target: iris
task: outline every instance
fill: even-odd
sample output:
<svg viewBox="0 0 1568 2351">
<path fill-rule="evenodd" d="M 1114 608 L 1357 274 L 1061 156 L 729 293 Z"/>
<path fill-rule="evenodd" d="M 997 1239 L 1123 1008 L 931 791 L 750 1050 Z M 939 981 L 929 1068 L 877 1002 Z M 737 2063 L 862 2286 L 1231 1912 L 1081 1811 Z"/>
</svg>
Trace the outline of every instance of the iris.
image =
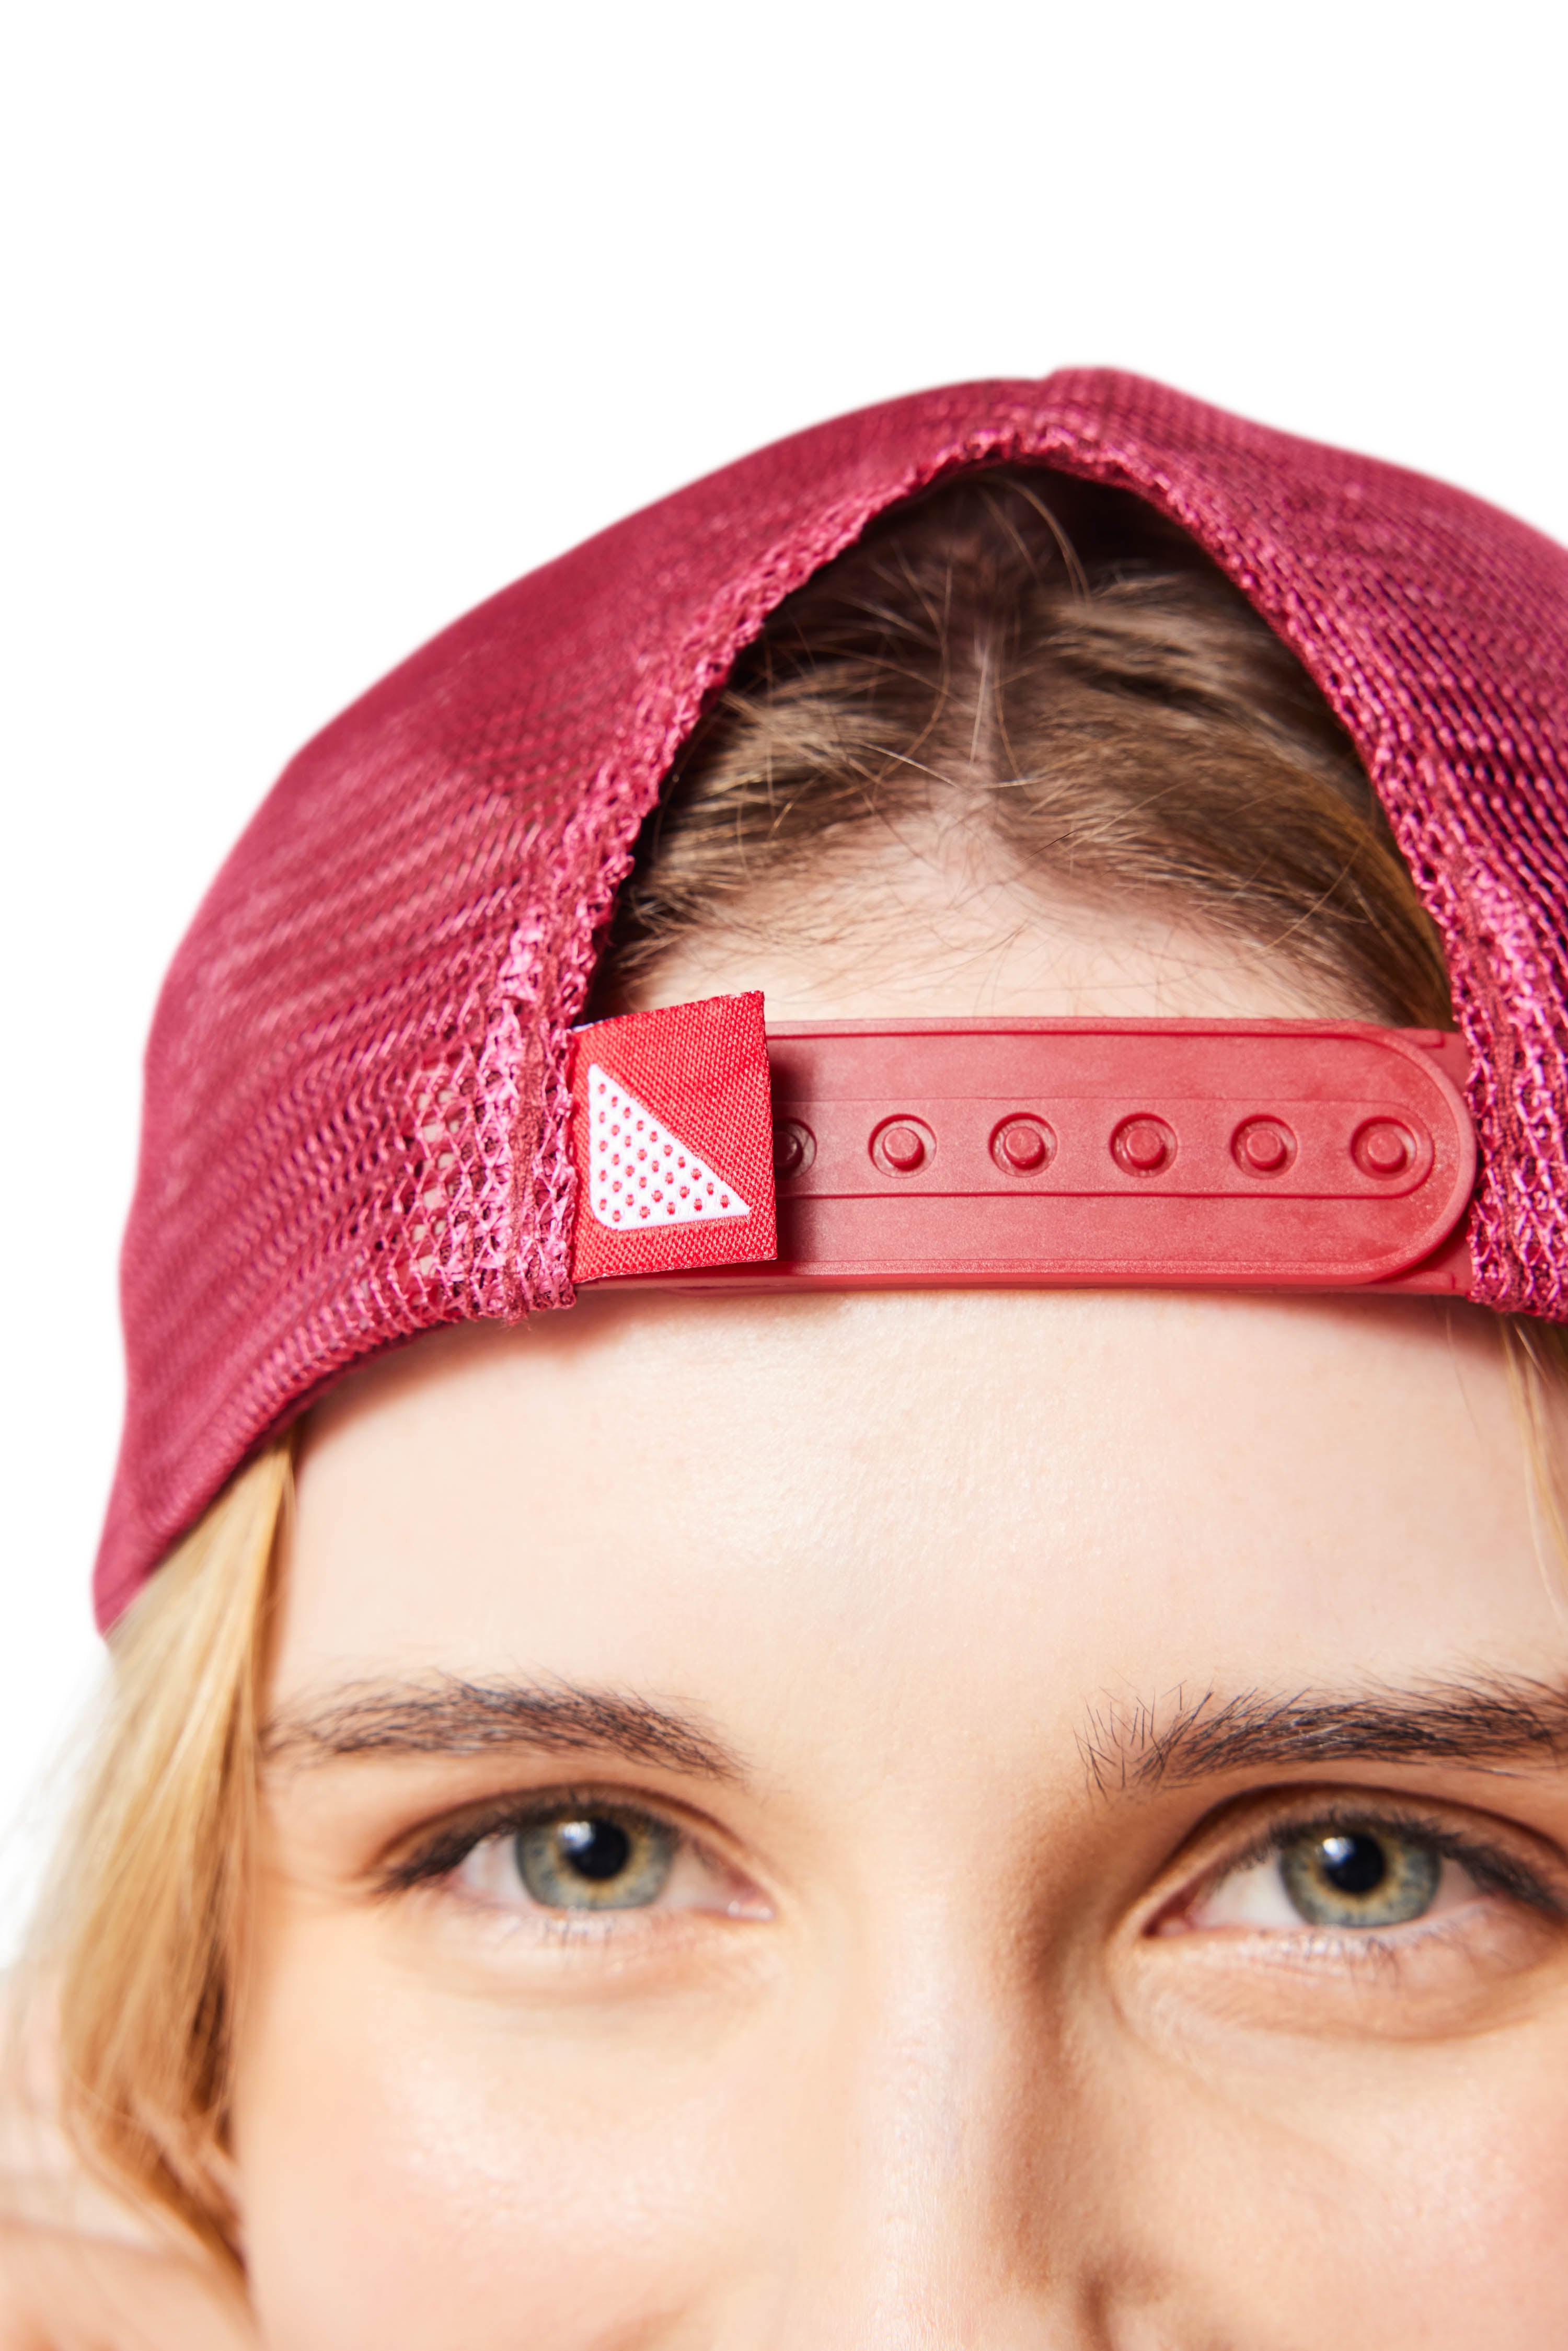
<svg viewBox="0 0 1568 2351">
<path fill-rule="evenodd" d="M 1281 1879 L 1294 1908 L 1305 1922 L 1322 1926 L 1384 1927 L 1407 1923 L 1425 1915 L 1437 1896 L 1443 1866 L 1441 1855 L 1431 1847 L 1382 1826 L 1346 1830 L 1309 1830 L 1282 1844 L 1279 1863 Z"/>
<path fill-rule="evenodd" d="M 576 1809 L 534 1822 L 516 1834 L 515 1851 L 517 1871 L 530 1896 L 544 1907 L 559 1909 L 615 1909 L 645 1907 L 665 1890 L 679 1847 L 675 1833 L 664 1824 L 630 1813 Z"/>
</svg>

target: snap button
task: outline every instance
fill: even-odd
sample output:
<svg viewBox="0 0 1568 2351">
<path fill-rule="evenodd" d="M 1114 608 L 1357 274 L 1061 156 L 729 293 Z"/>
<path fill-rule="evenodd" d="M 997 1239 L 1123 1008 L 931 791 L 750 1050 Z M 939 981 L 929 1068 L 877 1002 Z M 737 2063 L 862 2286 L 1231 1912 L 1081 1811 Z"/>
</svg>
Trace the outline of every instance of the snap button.
<svg viewBox="0 0 1568 2351">
<path fill-rule="evenodd" d="M 1386 1179 L 1404 1174 L 1415 1159 L 1415 1142 L 1406 1128 L 1395 1120 L 1384 1118 L 1366 1121 L 1357 1131 L 1352 1142 L 1352 1155 L 1357 1166 L 1367 1176 Z"/>
<path fill-rule="evenodd" d="M 816 1154 L 816 1140 L 810 1129 L 800 1121 L 786 1118 L 776 1124 L 774 1132 L 774 1169 L 777 1179 L 786 1180 L 805 1173 L 813 1163 Z"/>
<path fill-rule="evenodd" d="M 869 1147 L 873 1161 L 883 1172 L 903 1176 L 913 1175 L 928 1164 L 935 1155 L 936 1137 L 925 1122 L 907 1113 L 884 1120 L 873 1134 Z"/>
<path fill-rule="evenodd" d="M 1022 1176 L 1035 1173 L 1047 1165 L 1054 1151 L 1054 1136 L 1044 1122 L 1028 1115 L 1016 1115 L 1002 1122 L 993 1133 L 990 1147 L 994 1161 L 1007 1174 Z"/>
<path fill-rule="evenodd" d="M 1297 1141 L 1291 1130 L 1280 1120 L 1261 1116 L 1246 1122 L 1238 1131 L 1232 1144 L 1233 1155 L 1246 1173 L 1263 1176 L 1275 1175 L 1286 1167 L 1294 1159 Z"/>
<path fill-rule="evenodd" d="M 1140 1176 L 1150 1176 L 1163 1171 L 1176 1156 L 1176 1136 L 1166 1122 L 1148 1113 L 1124 1120 L 1117 1128 L 1112 1139 L 1112 1155 L 1124 1172 Z"/>
</svg>

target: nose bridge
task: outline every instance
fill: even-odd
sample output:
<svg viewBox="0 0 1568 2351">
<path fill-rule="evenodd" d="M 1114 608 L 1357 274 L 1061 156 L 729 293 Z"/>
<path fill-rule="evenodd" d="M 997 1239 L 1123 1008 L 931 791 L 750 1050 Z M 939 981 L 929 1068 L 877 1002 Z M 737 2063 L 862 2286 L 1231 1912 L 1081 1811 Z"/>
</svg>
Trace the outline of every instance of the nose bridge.
<svg viewBox="0 0 1568 2351">
<path fill-rule="evenodd" d="M 1065 2317 L 1050 2315 L 1064 2284 L 1047 2274 L 1045 2216 L 1032 2210 L 1054 2167 L 1049 2148 L 1056 2074 L 1048 2030 L 1036 2033 L 1027 2001 L 998 1987 L 996 1958 L 967 1949 L 938 1914 L 846 1972 L 798 2083 L 800 2142 L 814 2150 L 810 2191 L 795 2204 L 800 2222 L 785 2260 L 779 2325 L 769 2331 L 770 2351 L 1055 2351 L 1076 2341 Z"/>
</svg>

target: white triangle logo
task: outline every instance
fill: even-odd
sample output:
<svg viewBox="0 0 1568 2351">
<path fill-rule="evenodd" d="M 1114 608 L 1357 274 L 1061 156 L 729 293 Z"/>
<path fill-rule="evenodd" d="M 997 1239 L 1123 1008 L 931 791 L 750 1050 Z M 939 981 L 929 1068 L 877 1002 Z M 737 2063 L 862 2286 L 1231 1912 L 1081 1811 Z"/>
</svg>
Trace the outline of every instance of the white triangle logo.
<svg viewBox="0 0 1568 2351">
<path fill-rule="evenodd" d="M 588 1071 L 590 1131 L 588 1204 L 596 1221 L 608 1229 L 623 1231 L 743 1217 L 751 1214 L 749 1204 L 602 1068 L 591 1064 Z"/>
</svg>

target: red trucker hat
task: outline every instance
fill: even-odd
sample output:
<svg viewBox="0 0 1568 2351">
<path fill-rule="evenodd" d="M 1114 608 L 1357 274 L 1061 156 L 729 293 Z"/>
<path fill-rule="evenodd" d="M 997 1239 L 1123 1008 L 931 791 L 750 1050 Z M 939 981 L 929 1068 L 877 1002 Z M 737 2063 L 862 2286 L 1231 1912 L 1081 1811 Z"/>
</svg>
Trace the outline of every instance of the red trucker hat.
<svg viewBox="0 0 1568 2351">
<path fill-rule="evenodd" d="M 575 1036 L 602 923 L 664 776 L 737 656 L 777 605 L 884 510 L 946 475 L 998 462 L 1030 463 L 1132 492 L 1192 535 L 1295 652 L 1354 741 L 1444 942 L 1463 1041 L 1396 1050 L 1371 1090 L 1337 1141 L 1269 1108 L 1236 1125 L 1207 1119 L 1214 1198 L 1337 1152 L 1349 1192 L 1442 1180 L 1463 1246 L 1451 1283 L 1487 1306 L 1568 1320 L 1568 552 L 1473 497 L 1403 470 L 1268 430 L 1125 373 L 1070 370 L 1041 381 L 967 384 L 883 403 L 783 441 L 657 504 L 507 589 L 427 644 L 324 730 L 288 767 L 222 869 L 171 967 L 148 1046 L 142 1153 L 121 1268 L 130 1382 L 124 1435 L 97 1569 L 98 1615 L 107 1625 L 252 1449 L 351 1364 L 428 1328 L 570 1304 L 574 1278 L 628 1270 L 621 1235 L 661 1217 L 664 1264 L 767 1263 L 778 1254 L 770 1154 L 784 1194 L 831 1164 L 835 1116 L 787 1105 L 769 1137 L 768 1039 L 754 998 L 685 1008 L 653 1058 L 682 1082 L 653 1102 L 647 1037 L 614 1021 Z M 1088 1146 L 1010 1099 L 1003 1079 L 966 1150 L 1007 1221 L 1019 1184 L 1046 1186 Z M 1122 1092 L 1106 1079 L 1107 1198 L 1140 1199 L 1177 1146 L 1170 1117 L 1145 1102 L 1134 1040 Z M 869 1186 L 936 1187 L 943 1057 L 930 1048 L 931 1091 L 873 1121 Z M 791 1082 L 838 1102 L 870 1048 L 822 1034 L 789 1043 Z M 714 1100 L 733 1104 L 745 1148 L 726 1159 Z"/>
</svg>

